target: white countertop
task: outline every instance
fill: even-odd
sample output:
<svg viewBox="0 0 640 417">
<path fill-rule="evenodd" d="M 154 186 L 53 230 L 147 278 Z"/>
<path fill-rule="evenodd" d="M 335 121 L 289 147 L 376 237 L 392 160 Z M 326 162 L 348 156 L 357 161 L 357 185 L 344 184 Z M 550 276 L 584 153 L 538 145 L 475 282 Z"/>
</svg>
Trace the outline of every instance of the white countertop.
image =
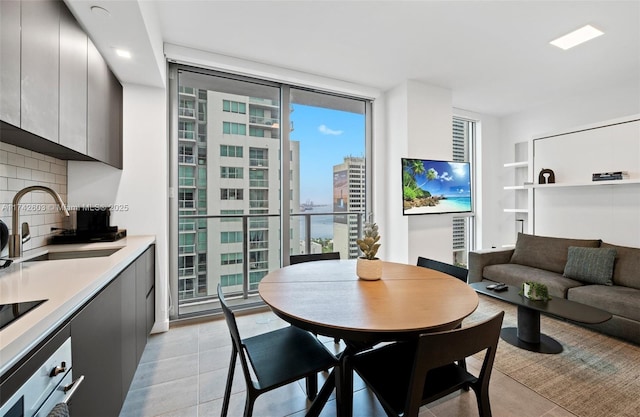
<svg viewBox="0 0 640 417">
<path fill-rule="evenodd" d="M 51 245 L 27 251 L 22 255 L 23 262 L 16 261 L 9 267 L 0 271 L 0 304 L 47 299 L 48 300 L 0 330 L 0 375 L 7 371 L 51 332 L 59 326 L 94 295 L 110 282 L 150 246 L 155 242 L 155 236 L 129 236 L 114 242 L 106 242 L 78 244 Z M 82 251 L 111 248 L 122 248 L 109 256 L 29 262 L 27 258 L 32 258 L 48 252 Z"/>
</svg>

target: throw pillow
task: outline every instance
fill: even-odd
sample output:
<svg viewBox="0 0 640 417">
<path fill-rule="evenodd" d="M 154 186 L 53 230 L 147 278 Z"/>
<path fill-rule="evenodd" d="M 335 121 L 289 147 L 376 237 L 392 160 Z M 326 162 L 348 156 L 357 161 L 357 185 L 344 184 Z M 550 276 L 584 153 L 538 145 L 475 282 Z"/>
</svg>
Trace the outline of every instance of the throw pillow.
<svg viewBox="0 0 640 417">
<path fill-rule="evenodd" d="M 563 276 L 587 283 L 603 285 L 613 285 L 612 278 L 613 274 L 613 270 L 616 254 L 616 250 L 611 248 L 596 248 L 576 247 L 572 246 L 568 248 L 568 257 Z"/>
</svg>

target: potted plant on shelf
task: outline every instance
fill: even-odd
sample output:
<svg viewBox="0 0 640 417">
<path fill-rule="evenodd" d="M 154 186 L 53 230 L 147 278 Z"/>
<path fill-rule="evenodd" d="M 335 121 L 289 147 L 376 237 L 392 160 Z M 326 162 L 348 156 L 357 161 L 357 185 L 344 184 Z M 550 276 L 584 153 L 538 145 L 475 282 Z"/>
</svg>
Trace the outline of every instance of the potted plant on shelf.
<svg viewBox="0 0 640 417">
<path fill-rule="evenodd" d="M 376 223 L 366 223 L 364 229 L 364 235 L 362 239 L 357 239 L 356 241 L 363 255 L 357 259 L 357 263 L 356 272 L 359 278 L 365 280 L 379 280 L 382 276 L 382 261 L 376 257 L 377 252 L 381 244 L 379 243 L 380 237 Z"/>
<path fill-rule="evenodd" d="M 541 301 L 545 301 L 552 300 L 548 293 L 548 289 L 546 285 L 538 282 L 529 281 L 524 283 L 521 294 L 528 298 L 532 300 Z"/>
</svg>

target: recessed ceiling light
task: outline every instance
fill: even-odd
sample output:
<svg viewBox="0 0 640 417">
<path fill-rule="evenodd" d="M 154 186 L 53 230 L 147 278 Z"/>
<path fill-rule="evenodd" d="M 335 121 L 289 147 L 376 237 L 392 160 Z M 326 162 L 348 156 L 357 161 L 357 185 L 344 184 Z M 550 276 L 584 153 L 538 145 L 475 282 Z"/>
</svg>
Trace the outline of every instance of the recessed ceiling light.
<svg viewBox="0 0 640 417">
<path fill-rule="evenodd" d="M 131 53 L 127 50 L 120 49 L 116 49 L 115 51 L 118 56 L 124 58 L 131 58 Z"/>
<path fill-rule="evenodd" d="M 110 17 L 110 12 L 106 9 L 102 7 L 98 6 L 91 6 L 90 11 L 94 14 L 101 17 Z"/>
<path fill-rule="evenodd" d="M 549 43 L 560 48 L 566 50 L 585 42 L 595 38 L 604 34 L 605 33 L 597 29 L 590 25 L 587 25 L 583 27 L 565 35 L 554 40 Z"/>
</svg>

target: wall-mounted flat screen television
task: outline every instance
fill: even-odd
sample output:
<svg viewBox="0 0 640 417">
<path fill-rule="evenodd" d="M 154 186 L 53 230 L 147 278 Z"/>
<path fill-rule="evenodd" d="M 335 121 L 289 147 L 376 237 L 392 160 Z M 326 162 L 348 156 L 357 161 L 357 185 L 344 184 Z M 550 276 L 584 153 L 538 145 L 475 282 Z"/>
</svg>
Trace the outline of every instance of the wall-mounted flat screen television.
<svg viewBox="0 0 640 417">
<path fill-rule="evenodd" d="M 421 159 L 402 158 L 403 211 L 404 215 L 463 213 L 472 212 L 472 198 L 470 164 L 466 162 L 461 162 Z"/>
</svg>

